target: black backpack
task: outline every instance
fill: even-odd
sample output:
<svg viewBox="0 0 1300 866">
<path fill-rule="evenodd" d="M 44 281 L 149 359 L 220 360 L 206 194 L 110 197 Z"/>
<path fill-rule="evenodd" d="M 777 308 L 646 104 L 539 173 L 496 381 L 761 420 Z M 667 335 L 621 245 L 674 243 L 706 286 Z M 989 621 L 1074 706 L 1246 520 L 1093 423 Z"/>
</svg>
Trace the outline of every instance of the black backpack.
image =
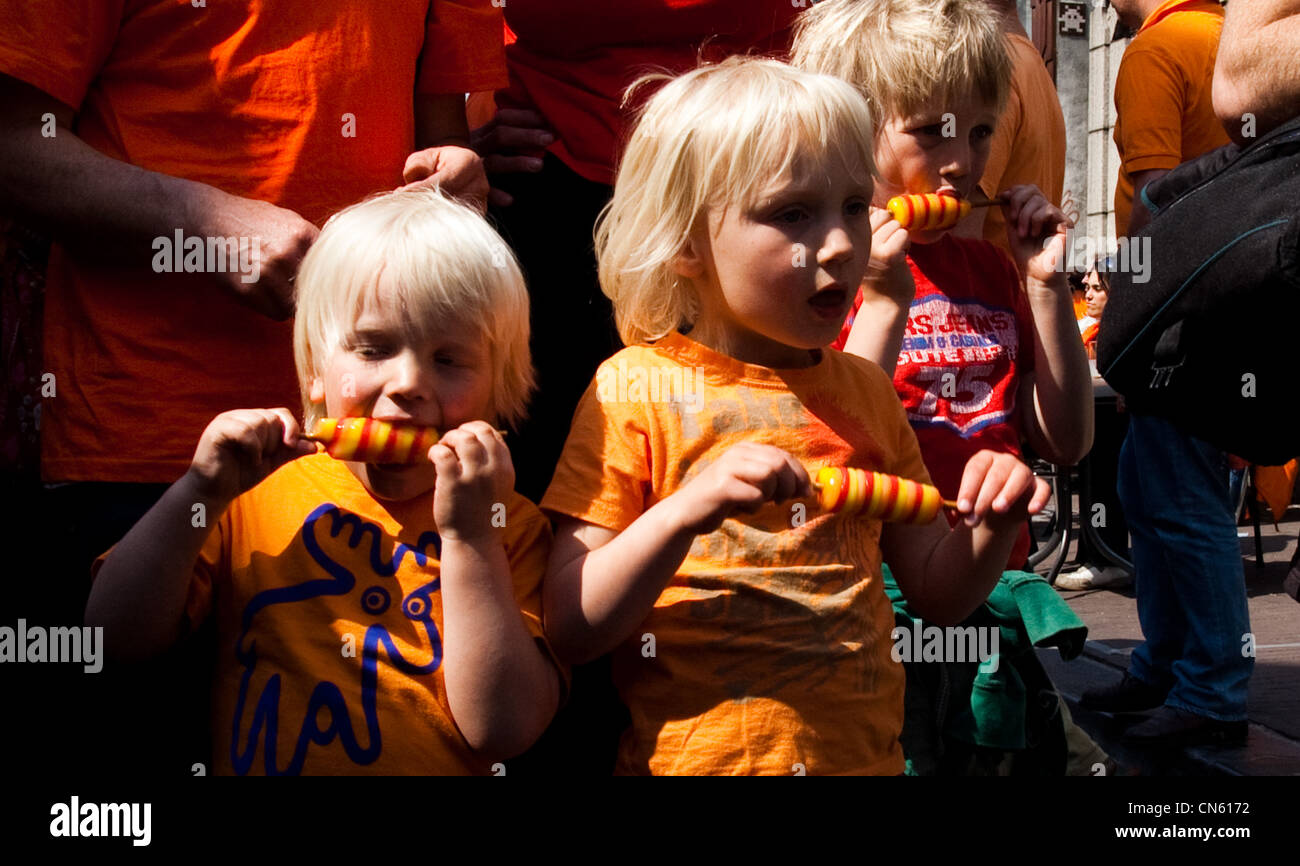
<svg viewBox="0 0 1300 866">
<path fill-rule="evenodd" d="M 1099 330 L 1097 352 L 1099 372 L 1134 412 L 1167 418 L 1194 436 L 1258 464 L 1281 464 L 1300 453 L 1300 136 L 1299 117 L 1244 148 L 1231 144 L 1178 167 L 1141 192 L 1154 219 L 1127 244 L 1145 244 L 1147 282 L 1131 267 L 1111 273 L 1111 288 Z"/>
</svg>

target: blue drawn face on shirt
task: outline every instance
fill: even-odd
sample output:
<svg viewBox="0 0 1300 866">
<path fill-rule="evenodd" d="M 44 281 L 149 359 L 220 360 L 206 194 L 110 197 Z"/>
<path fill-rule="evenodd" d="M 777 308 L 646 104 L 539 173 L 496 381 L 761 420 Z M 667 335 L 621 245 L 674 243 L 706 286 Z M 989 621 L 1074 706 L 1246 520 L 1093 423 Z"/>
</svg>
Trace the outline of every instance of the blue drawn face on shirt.
<svg viewBox="0 0 1300 866">
<path fill-rule="evenodd" d="M 380 582 L 364 587 L 357 598 L 359 615 L 384 617 L 393 603 L 392 592 L 400 588 L 394 579 L 405 557 L 410 554 L 419 568 L 427 567 L 430 547 L 440 556 L 440 539 L 434 531 L 422 533 L 414 548 L 398 541 L 390 559 L 384 559 L 381 527 L 327 502 L 313 510 L 304 521 L 300 536 L 309 555 L 327 576 L 257 593 L 244 608 L 235 654 L 243 669 L 232 725 L 231 758 L 235 771 L 243 776 L 251 768 L 263 729 L 265 771 L 269 775 L 296 775 L 302 771 L 309 745 L 329 746 L 337 736 L 346 755 L 360 766 L 373 763 L 383 749 L 377 714 L 376 693 L 378 663 L 381 646 L 393 668 L 412 677 L 434 673 L 441 663 L 441 639 L 432 617 L 432 595 L 439 590 L 439 578 L 435 577 L 399 599 L 403 615 L 423 628 L 432 657 L 426 664 L 415 664 L 402 657 L 387 627 L 377 621 L 367 627 L 360 655 L 361 708 L 366 722 L 367 745 L 362 746 L 353 728 L 343 691 L 329 680 L 316 684 L 305 709 L 293 755 L 283 769 L 277 762 L 280 674 L 270 676 L 257 699 L 245 738 L 240 732 L 250 683 L 258 662 L 256 640 L 247 640 L 257 614 L 269 606 L 351 593 L 359 581 L 352 571 L 329 555 L 322 541 L 340 540 L 353 550 L 369 540 L 368 566 Z M 329 709 L 327 725 L 317 724 L 321 708 Z"/>
</svg>

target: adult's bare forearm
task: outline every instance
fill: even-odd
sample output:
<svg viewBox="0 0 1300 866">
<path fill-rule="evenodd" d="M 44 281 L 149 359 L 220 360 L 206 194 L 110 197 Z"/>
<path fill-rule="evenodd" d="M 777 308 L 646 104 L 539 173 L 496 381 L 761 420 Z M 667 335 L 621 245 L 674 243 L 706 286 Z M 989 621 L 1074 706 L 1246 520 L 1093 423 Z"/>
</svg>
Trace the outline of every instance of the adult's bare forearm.
<svg viewBox="0 0 1300 866">
<path fill-rule="evenodd" d="M 1260 135 L 1300 113 L 1300 0 L 1251 0 L 1228 5 L 1217 57 L 1213 88 L 1213 100 L 1216 113 L 1231 137 L 1245 143 L 1243 114 L 1255 115 L 1254 134 Z"/>
<path fill-rule="evenodd" d="M 60 129 L 53 139 L 37 139 L 11 131 L 0 137 L 0 194 L 13 216 L 72 250 L 112 254 L 118 260 L 147 262 L 155 236 L 170 236 L 178 227 L 188 234 L 204 234 L 201 222 L 206 203 L 224 194 L 212 187 L 142 169 L 100 154 L 66 130 Z"/>
</svg>

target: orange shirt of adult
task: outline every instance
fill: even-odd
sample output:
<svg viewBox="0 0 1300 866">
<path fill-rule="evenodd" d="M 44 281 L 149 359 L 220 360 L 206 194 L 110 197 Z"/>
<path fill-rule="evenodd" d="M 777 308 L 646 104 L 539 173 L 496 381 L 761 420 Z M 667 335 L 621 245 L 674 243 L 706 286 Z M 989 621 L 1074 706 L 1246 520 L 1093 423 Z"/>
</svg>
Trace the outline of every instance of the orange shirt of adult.
<svg viewBox="0 0 1300 866">
<path fill-rule="evenodd" d="M 1230 142 L 1215 114 L 1211 100 L 1211 85 L 1224 13 L 1221 6 L 1211 0 L 1168 0 L 1150 14 L 1124 53 L 1115 85 L 1116 124 L 1113 132 L 1121 163 L 1115 197 L 1115 221 L 1118 236 L 1127 236 L 1134 196 L 1133 175 L 1150 170 L 1168 170 Z"/>
<path fill-rule="evenodd" d="M 403 163 L 415 145 L 414 96 L 491 89 L 505 84 L 500 12 L 489 0 L 386 0 L 380 5 L 339 0 L 211 2 L 196 8 L 187 0 L 1 0 L 0 70 L 77 109 L 75 132 L 92 147 L 118 160 L 288 208 L 319 224 L 335 211 L 371 193 L 400 186 Z M 56 245 L 48 268 L 45 335 L 46 371 L 54 374 L 55 395 L 42 403 L 42 470 L 47 481 L 171 482 L 188 467 L 195 443 L 212 416 L 236 407 L 299 405 L 289 323 L 275 323 L 234 303 L 204 274 L 154 273 L 152 252 L 131 268 L 74 258 Z"/>
<path fill-rule="evenodd" d="M 1053 204 L 1061 204 L 1065 171 L 1066 132 L 1063 115 L 1055 86 L 1038 51 L 1029 40 L 1018 34 L 1008 34 L 1006 44 L 1014 64 L 1007 106 L 1000 117 L 990 144 L 990 155 L 979 187 L 988 198 L 1015 185 L 1035 184 Z M 1005 219 L 1002 209 L 994 207 L 987 209 L 982 236 L 1014 258 L 1007 241 Z"/>
</svg>

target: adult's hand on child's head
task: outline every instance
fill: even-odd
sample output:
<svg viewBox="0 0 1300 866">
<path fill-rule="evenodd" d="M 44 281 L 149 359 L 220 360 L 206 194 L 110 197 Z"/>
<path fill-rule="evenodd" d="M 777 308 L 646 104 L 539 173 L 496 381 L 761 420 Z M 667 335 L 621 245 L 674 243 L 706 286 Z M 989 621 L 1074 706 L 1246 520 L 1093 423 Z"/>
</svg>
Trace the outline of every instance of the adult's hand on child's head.
<svg viewBox="0 0 1300 866">
<path fill-rule="evenodd" d="M 905 307 L 910 306 L 915 294 L 915 282 L 907 263 L 907 252 L 910 245 L 910 234 L 898 222 L 888 210 L 872 205 L 870 209 L 870 223 L 872 230 L 870 257 L 863 283 L 864 295 L 871 293 L 888 298 Z"/>
<path fill-rule="evenodd" d="M 413 189 L 439 187 L 449 195 L 460 199 L 481 213 L 486 213 L 489 187 L 482 160 L 473 150 L 455 145 L 448 145 L 416 151 L 408 156 L 403 171 L 404 189 Z"/>
<path fill-rule="evenodd" d="M 998 196 L 1005 202 L 1008 243 L 1021 273 L 1027 280 L 1057 284 L 1068 290 L 1062 265 L 1068 232 L 1073 223 L 1059 208 L 1051 204 L 1036 186 L 1029 184 L 1013 187 Z"/>
<path fill-rule="evenodd" d="M 773 446 L 743 441 L 731 448 L 672 496 L 678 506 L 675 515 L 683 527 L 697 535 L 715 531 L 726 518 L 736 511 L 755 512 L 767 503 L 805 497 L 811 495 L 811 482 L 804 466 L 788 453 Z"/>
<path fill-rule="evenodd" d="M 501 435 L 487 422 L 473 420 L 447 433 L 430 449 L 429 456 L 437 471 L 433 508 L 437 530 L 442 537 L 468 541 L 494 536 L 492 518 L 498 505 L 504 505 L 514 486 L 515 474 L 509 451 Z"/>
<path fill-rule="evenodd" d="M 206 428 L 200 439 L 189 472 L 202 494 L 213 502 L 228 503 L 257 484 L 281 466 L 298 457 L 316 453 L 315 442 L 301 438 L 301 429 L 295 417 L 287 408 L 232 410 L 217 416 Z"/>
<path fill-rule="evenodd" d="M 533 109 L 504 108 L 498 110 L 492 120 L 470 133 L 471 146 L 483 159 L 487 176 L 525 172 L 535 173 L 542 170 L 544 149 L 556 140 L 544 117 Z M 504 207 L 513 203 L 513 197 L 501 190 L 493 188 L 488 199 L 493 206 Z"/>
<path fill-rule="evenodd" d="M 1042 510 L 1050 496 L 1050 488 L 1043 480 L 1036 478 L 1024 462 L 1012 455 L 988 450 L 981 450 L 971 457 L 965 467 L 957 499 L 959 513 L 970 527 L 983 522 L 995 531 L 1017 528 L 1030 516 Z"/>
<path fill-rule="evenodd" d="M 220 193 L 214 199 L 197 205 L 203 215 L 199 224 L 201 238 L 235 239 L 240 254 L 239 267 L 234 266 L 228 261 L 225 270 L 211 275 L 220 281 L 222 288 L 243 305 L 273 320 L 282 321 L 292 316 L 295 308 L 295 289 L 293 282 L 303 258 L 319 233 L 318 228 L 295 212 L 263 201 Z M 246 248 L 250 267 L 244 270 Z"/>
</svg>

